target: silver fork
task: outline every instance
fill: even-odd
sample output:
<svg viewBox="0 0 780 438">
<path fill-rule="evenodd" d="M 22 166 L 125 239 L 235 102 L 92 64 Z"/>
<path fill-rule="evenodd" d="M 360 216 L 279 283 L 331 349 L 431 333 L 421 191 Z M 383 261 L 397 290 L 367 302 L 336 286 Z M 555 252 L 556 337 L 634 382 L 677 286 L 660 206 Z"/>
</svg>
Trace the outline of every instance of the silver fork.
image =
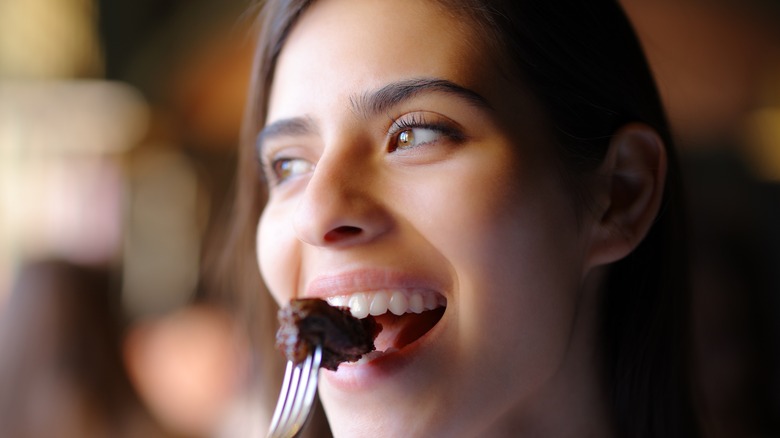
<svg viewBox="0 0 780 438">
<path fill-rule="evenodd" d="M 294 438 L 301 432 L 310 415 L 317 387 L 319 371 L 322 357 L 322 345 L 317 345 L 314 351 L 310 353 L 302 364 L 296 366 L 292 361 L 288 361 L 279 398 L 272 419 L 267 438 Z"/>
</svg>

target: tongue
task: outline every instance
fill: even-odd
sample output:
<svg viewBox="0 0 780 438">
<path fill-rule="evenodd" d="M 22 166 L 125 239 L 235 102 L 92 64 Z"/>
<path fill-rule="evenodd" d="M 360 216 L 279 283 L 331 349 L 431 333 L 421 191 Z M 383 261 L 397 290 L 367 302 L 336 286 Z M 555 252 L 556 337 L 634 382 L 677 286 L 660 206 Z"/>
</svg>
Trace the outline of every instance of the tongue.
<svg viewBox="0 0 780 438">
<path fill-rule="evenodd" d="M 415 341 L 421 337 L 437 324 L 443 315 L 445 308 L 441 307 L 436 309 L 423 312 L 419 314 L 406 314 L 398 316 L 388 313 L 375 317 L 377 321 L 382 325 L 382 330 L 374 341 L 377 351 L 385 351 L 390 348 L 401 349 Z"/>
</svg>

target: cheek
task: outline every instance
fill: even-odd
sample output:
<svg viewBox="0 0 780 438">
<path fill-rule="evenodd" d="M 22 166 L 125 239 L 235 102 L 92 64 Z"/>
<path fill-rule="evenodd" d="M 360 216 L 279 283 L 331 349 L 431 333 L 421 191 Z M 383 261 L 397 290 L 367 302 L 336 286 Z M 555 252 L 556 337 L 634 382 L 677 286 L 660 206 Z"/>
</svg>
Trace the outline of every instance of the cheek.
<svg viewBox="0 0 780 438">
<path fill-rule="evenodd" d="M 280 305 L 289 301 L 297 289 L 296 281 L 298 269 L 296 262 L 298 247 L 295 243 L 296 239 L 288 216 L 281 209 L 269 206 L 264 212 L 258 225 L 256 245 L 258 261 L 262 277 L 274 298 Z"/>
<path fill-rule="evenodd" d="M 541 195 L 546 191 L 536 187 L 510 201 L 515 205 L 495 205 L 491 213 L 478 218 L 485 225 L 492 223 L 492 229 L 484 227 L 484 235 L 464 238 L 473 248 L 470 255 L 462 259 L 458 317 L 462 328 L 459 361 L 465 371 L 487 367 L 496 371 L 494 375 L 484 377 L 473 390 L 490 387 L 495 394 L 504 394 L 508 397 L 531 394 L 543 387 L 564 363 L 576 321 L 580 277 L 578 241 L 574 219 L 567 220 L 565 199 L 556 199 L 554 194 Z M 505 370 L 507 363 L 513 363 L 512 370 Z"/>
<path fill-rule="evenodd" d="M 573 319 L 580 277 L 581 250 L 576 221 L 569 203 L 569 198 L 554 179 L 538 172 L 508 169 L 505 160 L 495 160 L 471 167 L 459 169 L 457 182 L 451 179 L 426 189 L 420 196 L 420 212 L 424 208 L 427 216 L 437 220 L 417 223 L 426 230 L 421 232 L 445 256 L 457 278 L 455 307 L 464 355 L 462 363 L 471 363 L 474 357 L 499 357 L 506 354 L 505 345 L 524 346 L 512 351 L 519 356 L 517 363 L 526 363 L 525 371 L 549 369 L 561 356 Z"/>
<path fill-rule="evenodd" d="M 485 155 L 471 155 L 455 166 L 444 171 L 443 175 L 457 175 L 457 179 L 438 175 L 426 181 L 413 181 L 403 199 L 411 200 L 405 203 L 416 207 L 409 214 L 422 234 L 456 266 L 460 281 L 474 282 L 469 288 L 479 288 L 478 280 L 493 284 L 498 281 L 515 282 L 514 287 L 547 277 L 559 270 L 568 268 L 577 277 L 581 240 L 570 198 L 550 171 L 539 171 L 534 169 L 548 169 L 552 166 L 512 164 L 517 161 L 508 146 L 500 153 L 484 145 Z"/>
<path fill-rule="evenodd" d="M 574 221 L 567 218 L 552 195 L 545 196 L 538 186 L 528 190 L 502 190 L 478 192 L 464 207 L 466 214 L 456 218 L 449 226 L 449 234 L 456 237 L 446 243 L 453 264 L 456 265 L 462 290 L 475 292 L 462 299 L 474 301 L 474 308 L 491 307 L 485 311 L 495 313 L 506 306 L 517 311 L 531 309 L 538 310 L 556 306 L 550 301 L 572 298 L 580 276 L 578 238 Z"/>
</svg>

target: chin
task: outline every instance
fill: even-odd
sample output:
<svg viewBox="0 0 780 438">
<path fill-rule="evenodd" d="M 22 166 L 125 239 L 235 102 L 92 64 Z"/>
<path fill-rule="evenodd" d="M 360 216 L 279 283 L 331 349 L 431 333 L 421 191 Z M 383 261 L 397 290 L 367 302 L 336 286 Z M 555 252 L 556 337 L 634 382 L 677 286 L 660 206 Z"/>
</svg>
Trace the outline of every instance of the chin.
<svg viewBox="0 0 780 438">
<path fill-rule="evenodd" d="M 454 357 L 448 348 L 451 332 L 447 331 L 448 320 L 445 316 L 433 329 L 414 342 L 397 351 L 382 354 L 370 360 L 352 364 L 342 364 L 337 371 L 322 370 L 319 393 L 335 437 L 409 437 L 454 436 L 441 433 L 446 429 L 444 412 L 448 412 L 447 418 L 452 421 L 446 400 L 452 386 L 446 383 L 455 381 L 455 377 L 449 377 L 453 371 L 451 362 L 441 359 Z"/>
</svg>

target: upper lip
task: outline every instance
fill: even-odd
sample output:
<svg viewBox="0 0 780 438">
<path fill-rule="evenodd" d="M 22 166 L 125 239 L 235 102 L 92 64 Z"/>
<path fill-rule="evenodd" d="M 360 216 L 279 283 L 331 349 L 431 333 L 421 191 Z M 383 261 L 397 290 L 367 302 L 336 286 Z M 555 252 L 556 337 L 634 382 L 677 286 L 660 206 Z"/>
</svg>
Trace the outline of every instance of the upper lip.
<svg viewBox="0 0 780 438">
<path fill-rule="evenodd" d="M 336 273 L 319 275 L 310 281 L 304 295 L 308 298 L 324 298 L 361 292 L 366 292 L 391 289 L 403 289 L 426 290 L 443 294 L 443 284 L 429 276 L 405 271 L 381 268 L 365 268 Z"/>
</svg>

